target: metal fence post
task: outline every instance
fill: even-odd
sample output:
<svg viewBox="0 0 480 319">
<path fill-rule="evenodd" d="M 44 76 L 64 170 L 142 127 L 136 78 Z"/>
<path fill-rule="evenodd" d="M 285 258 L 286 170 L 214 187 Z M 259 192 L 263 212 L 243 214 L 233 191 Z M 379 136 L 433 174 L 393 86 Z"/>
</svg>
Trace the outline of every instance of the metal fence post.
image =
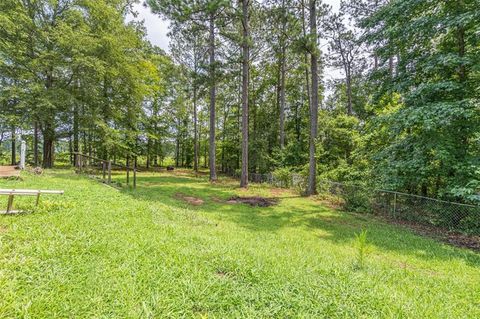
<svg viewBox="0 0 480 319">
<path fill-rule="evenodd" d="M 108 184 L 111 184 L 111 175 L 112 163 L 110 159 L 108 162 Z"/>
<path fill-rule="evenodd" d="M 103 182 L 105 182 L 106 178 L 106 165 L 105 161 L 102 161 L 102 168 Z"/>
<path fill-rule="evenodd" d="M 128 187 L 130 180 L 130 171 L 129 167 L 130 163 L 130 157 L 131 156 L 127 155 L 126 162 L 126 183 Z"/>
<path fill-rule="evenodd" d="M 137 165 L 137 157 L 135 156 L 134 160 L 133 175 L 133 187 L 136 188 L 136 181 Z"/>
<path fill-rule="evenodd" d="M 394 193 L 394 197 L 393 210 L 393 216 L 396 220 L 396 207 L 397 197 L 397 193 Z"/>
</svg>

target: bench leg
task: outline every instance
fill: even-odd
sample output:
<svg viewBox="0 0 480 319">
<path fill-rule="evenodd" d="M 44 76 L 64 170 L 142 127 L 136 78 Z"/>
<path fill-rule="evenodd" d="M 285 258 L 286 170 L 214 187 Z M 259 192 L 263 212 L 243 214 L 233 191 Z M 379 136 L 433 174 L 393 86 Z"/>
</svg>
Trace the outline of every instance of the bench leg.
<svg viewBox="0 0 480 319">
<path fill-rule="evenodd" d="M 38 193 L 36 199 L 36 206 L 40 205 L 39 204 L 40 197 L 40 193 Z"/>
<path fill-rule="evenodd" d="M 12 211 L 13 205 L 14 195 L 9 195 L 8 200 L 6 213 L 10 213 Z"/>
</svg>

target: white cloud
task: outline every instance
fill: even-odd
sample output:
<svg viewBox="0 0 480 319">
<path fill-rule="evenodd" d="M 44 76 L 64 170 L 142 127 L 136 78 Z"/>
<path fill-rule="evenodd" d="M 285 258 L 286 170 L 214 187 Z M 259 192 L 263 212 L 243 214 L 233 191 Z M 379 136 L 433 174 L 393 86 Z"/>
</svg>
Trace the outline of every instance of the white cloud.
<svg viewBox="0 0 480 319">
<path fill-rule="evenodd" d="M 170 23 L 167 21 L 162 19 L 157 15 L 151 12 L 150 8 L 144 6 L 140 4 L 135 4 L 134 9 L 139 15 L 135 18 L 131 15 L 127 16 L 127 20 L 132 20 L 143 21 L 147 31 L 147 39 L 153 44 L 163 49 L 168 52 L 169 50 L 169 39 L 167 35 L 169 28 Z"/>
</svg>

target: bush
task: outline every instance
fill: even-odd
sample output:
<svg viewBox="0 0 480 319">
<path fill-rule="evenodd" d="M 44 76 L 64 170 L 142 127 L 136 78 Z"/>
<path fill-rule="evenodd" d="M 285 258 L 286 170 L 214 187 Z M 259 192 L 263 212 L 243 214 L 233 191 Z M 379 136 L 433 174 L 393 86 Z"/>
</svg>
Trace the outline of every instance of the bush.
<svg viewBox="0 0 480 319">
<path fill-rule="evenodd" d="M 279 168 L 274 171 L 273 174 L 275 180 L 275 184 L 280 187 L 284 187 L 287 188 L 291 186 L 292 182 L 292 172 L 287 168 Z"/>
</svg>

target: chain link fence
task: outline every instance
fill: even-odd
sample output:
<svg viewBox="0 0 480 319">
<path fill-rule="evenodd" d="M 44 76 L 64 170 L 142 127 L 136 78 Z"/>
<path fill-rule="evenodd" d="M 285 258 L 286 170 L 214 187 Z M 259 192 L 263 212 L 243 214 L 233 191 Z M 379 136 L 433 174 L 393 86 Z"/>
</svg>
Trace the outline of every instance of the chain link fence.
<svg viewBox="0 0 480 319">
<path fill-rule="evenodd" d="M 445 201 L 427 197 L 388 190 L 382 190 L 351 183 L 342 183 L 319 179 L 317 187 L 318 193 L 328 196 L 344 209 L 348 211 L 376 214 L 394 220 L 459 232 L 469 235 L 480 235 L 480 206 Z M 248 175 L 250 181 L 256 183 L 267 183 L 276 187 L 291 188 L 303 194 L 307 185 L 307 180 L 305 176 L 298 174 L 275 174 L 271 173 L 265 174 L 252 173 Z M 238 177 L 233 174 L 228 174 L 234 177 Z"/>
<path fill-rule="evenodd" d="M 432 226 L 450 231 L 455 231 L 470 235 L 480 235 L 480 207 L 461 203 L 450 202 L 422 196 L 386 190 L 373 189 L 368 187 L 357 185 L 341 183 L 329 181 L 320 181 L 319 186 L 319 192 L 325 194 L 329 194 L 338 198 L 342 204 L 343 208 L 350 211 L 367 212 L 393 219 L 427 226 Z"/>
</svg>

